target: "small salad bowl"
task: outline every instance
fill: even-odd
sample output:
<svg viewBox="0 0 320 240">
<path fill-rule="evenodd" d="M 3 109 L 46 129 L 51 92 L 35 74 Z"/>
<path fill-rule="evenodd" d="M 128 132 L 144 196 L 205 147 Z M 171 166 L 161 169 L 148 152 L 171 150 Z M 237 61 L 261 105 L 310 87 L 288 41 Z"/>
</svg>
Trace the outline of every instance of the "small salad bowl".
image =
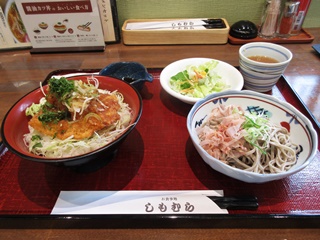
<svg viewBox="0 0 320 240">
<path fill-rule="evenodd" d="M 179 60 L 170 64 L 163 69 L 160 75 L 160 82 L 162 87 L 169 95 L 182 101 L 189 104 L 193 104 L 207 95 L 223 91 L 230 90 L 242 90 L 244 82 L 242 74 L 233 66 L 225 62 L 218 60 L 207 58 L 188 58 L 186 59 Z M 212 61 L 216 64 L 209 64 L 209 66 L 203 71 L 207 72 L 208 71 L 212 73 L 211 75 L 224 85 L 224 88 L 221 90 L 216 90 L 207 84 L 207 81 L 199 81 L 199 84 L 194 85 L 196 89 L 200 89 L 201 94 L 199 95 L 193 92 L 187 94 L 179 92 L 174 90 L 174 86 L 171 82 L 171 78 L 179 73 L 181 73 L 191 66 L 193 67 L 200 68 Z"/>
<path fill-rule="evenodd" d="M 309 165 L 317 153 L 318 141 L 318 136 L 310 120 L 289 103 L 281 101 L 272 96 L 248 90 L 243 91 L 228 91 L 210 95 L 196 103 L 189 112 L 187 119 L 187 128 L 191 139 L 197 151 L 204 161 L 212 168 L 217 171 L 230 177 L 244 182 L 253 183 L 262 183 L 281 179 L 287 177 L 300 171 Z M 232 105 L 242 108 L 245 113 L 263 114 L 264 116 L 268 117 L 271 123 L 284 127 L 288 130 L 292 142 L 300 146 L 300 150 L 297 154 L 297 161 L 292 167 L 287 170 L 271 173 L 259 173 L 234 167 L 227 164 L 209 154 L 200 144 L 200 140 L 198 136 L 198 131 L 201 127 L 213 109 L 221 105 L 228 106 Z M 218 143 L 213 142 L 215 146 Z"/>
</svg>

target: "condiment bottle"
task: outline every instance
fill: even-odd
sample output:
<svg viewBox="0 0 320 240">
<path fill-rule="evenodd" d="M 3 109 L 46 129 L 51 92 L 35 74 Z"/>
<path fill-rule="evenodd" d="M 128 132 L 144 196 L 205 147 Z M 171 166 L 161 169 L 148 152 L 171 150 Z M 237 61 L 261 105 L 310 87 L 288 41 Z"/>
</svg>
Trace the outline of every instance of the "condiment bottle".
<svg viewBox="0 0 320 240">
<path fill-rule="evenodd" d="M 262 16 L 261 27 L 260 25 L 259 32 L 258 36 L 265 38 L 271 38 L 275 37 L 277 28 L 278 26 L 278 22 L 280 10 L 281 0 L 270 0 L 272 1 L 267 1 L 267 3 L 265 11 Z"/>
<path fill-rule="evenodd" d="M 308 10 L 311 2 L 311 0 L 301 0 L 298 2 L 300 2 L 298 10 L 296 15 L 296 19 L 291 32 L 291 35 L 299 35 L 302 29 L 302 26 Z"/>
<path fill-rule="evenodd" d="M 299 6 L 300 2 L 299 1 L 287 0 L 284 5 L 284 7 L 282 11 L 279 26 L 277 32 L 277 36 L 283 38 L 288 38 L 291 36 L 291 32 L 293 28 L 294 22 L 295 24 L 296 14 L 297 13 Z"/>
</svg>

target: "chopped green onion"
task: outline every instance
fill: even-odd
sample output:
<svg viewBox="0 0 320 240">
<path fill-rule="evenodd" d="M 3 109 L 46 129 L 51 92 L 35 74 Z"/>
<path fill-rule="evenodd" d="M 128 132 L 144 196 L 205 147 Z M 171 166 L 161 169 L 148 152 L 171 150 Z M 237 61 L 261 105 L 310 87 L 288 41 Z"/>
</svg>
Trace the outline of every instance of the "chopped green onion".
<svg viewBox="0 0 320 240">
<path fill-rule="evenodd" d="M 264 154 L 266 154 L 266 151 L 260 146 L 259 145 L 257 141 L 260 136 L 262 139 L 266 139 L 268 137 L 267 132 L 268 128 L 266 124 L 268 120 L 260 116 L 252 114 L 248 115 L 247 114 L 243 116 L 245 116 L 246 120 L 243 124 L 242 126 L 245 130 L 247 134 L 244 137 L 247 142 L 256 147 Z"/>
</svg>

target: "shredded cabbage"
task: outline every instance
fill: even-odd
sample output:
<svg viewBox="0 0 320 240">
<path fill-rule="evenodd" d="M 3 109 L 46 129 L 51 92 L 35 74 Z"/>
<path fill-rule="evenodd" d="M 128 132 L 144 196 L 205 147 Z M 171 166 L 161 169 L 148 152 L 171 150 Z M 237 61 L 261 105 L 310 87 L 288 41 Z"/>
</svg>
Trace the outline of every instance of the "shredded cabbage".
<svg viewBox="0 0 320 240">
<path fill-rule="evenodd" d="M 108 94 L 116 96 L 120 107 L 118 111 L 120 118 L 118 121 L 107 127 L 95 132 L 91 137 L 79 140 L 75 139 L 71 136 L 65 139 L 61 139 L 43 134 L 38 131 L 29 125 L 28 124 L 29 133 L 25 134 L 23 140 L 29 151 L 37 155 L 52 158 L 58 158 L 76 156 L 95 150 L 108 144 L 121 135 L 127 128 L 131 127 L 130 123 L 132 116 L 132 111 L 128 104 L 124 102 L 124 98 L 122 94 L 117 91 L 111 92 L 107 90 L 99 89 L 99 83 L 97 79 L 93 78 L 89 78 L 87 83 L 80 81 L 73 81 L 76 87 L 66 105 L 72 115 L 72 119 L 74 122 L 76 114 L 81 114 L 87 107 L 91 99 L 96 98 L 101 94 Z M 40 113 L 44 105 L 49 104 L 44 96 L 38 103 L 34 103 L 25 110 L 26 116 L 34 116 Z M 91 117 L 90 112 L 87 116 Z"/>
<path fill-rule="evenodd" d="M 60 158 L 74 156 L 84 154 L 90 152 L 106 145 L 118 137 L 126 128 L 110 131 L 102 131 L 98 133 L 96 132 L 91 138 L 82 140 L 75 140 L 72 136 L 66 139 L 62 140 L 41 134 L 31 127 L 29 125 L 29 133 L 24 135 L 24 141 L 29 151 L 37 155 L 44 156 L 51 158 Z"/>
<path fill-rule="evenodd" d="M 26 116 L 33 116 L 37 114 L 41 109 L 41 107 L 45 104 L 46 100 L 44 96 L 43 98 L 41 98 L 38 104 L 34 103 L 32 103 L 32 105 L 26 109 L 25 114 L 26 112 Z"/>
<path fill-rule="evenodd" d="M 212 60 L 198 66 L 192 65 L 187 66 L 185 70 L 180 72 L 175 75 L 171 77 L 170 82 L 171 88 L 175 91 L 183 95 L 198 98 L 202 98 L 206 96 L 211 93 L 220 92 L 226 89 L 230 88 L 218 73 L 217 73 L 215 69 L 219 62 L 215 60 Z"/>
</svg>

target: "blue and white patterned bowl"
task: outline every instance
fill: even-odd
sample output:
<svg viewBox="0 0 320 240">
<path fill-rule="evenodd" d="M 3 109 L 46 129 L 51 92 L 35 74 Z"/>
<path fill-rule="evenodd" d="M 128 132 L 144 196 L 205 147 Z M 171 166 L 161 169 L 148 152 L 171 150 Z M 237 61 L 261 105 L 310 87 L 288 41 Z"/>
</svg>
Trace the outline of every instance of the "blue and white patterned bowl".
<svg viewBox="0 0 320 240">
<path fill-rule="evenodd" d="M 244 78 L 244 86 L 246 89 L 253 90 L 259 92 L 265 92 L 271 90 L 272 88 L 277 82 L 289 64 L 292 59 L 292 55 L 291 51 L 284 47 L 280 45 L 271 43 L 263 42 L 252 42 L 244 45 L 240 47 L 239 52 L 239 61 L 240 71 Z M 253 56 L 260 56 L 269 57 L 277 60 L 277 63 L 265 63 L 252 60 L 248 58 Z"/>
<path fill-rule="evenodd" d="M 206 163 L 215 170 L 228 176 L 245 182 L 254 183 L 262 183 L 282 179 L 300 171 L 309 165 L 315 156 L 317 151 L 318 143 L 318 139 L 317 134 L 309 120 L 289 103 L 281 101 L 272 96 L 247 90 L 242 91 L 228 91 L 210 95 L 196 103 L 189 112 L 187 119 L 187 127 L 192 141 L 197 151 Z M 243 170 L 232 167 L 213 157 L 206 152 L 199 144 L 199 139 L 195 130 L 199 128 L 212 109 L 220 105 L 235 105 L 240 106 L 247 111 L 260 111 L 267 112 L 270 119 L 273 123 L 284 126 L 290 131 L 292 141 L 302 146 L 303 151 L 299 153 L 298 160 L 296 164 L 286 172 L 265 174 L 256 173 Z"/>
<path fill-rule="evenodd" d="M 240 64 L 254 71 L 260 72 L 271 73 L 282 73 L 291 61 L 293 56 L 290 50 L 278 44 L 271 43 L 265 42 L 251 42 L 253 43 L 248 43 L 241 46 L 239 50 L 239 58 Z M 263 56 L 272 58 L 276 59 L 279 63 L 266 63 L 254 61 L 248 58 L 251 56 Z"/>
<path fill-rule="evenodd" d="M 244 86 L 246 89 L 253 90 L 259 92 L 266 92 L 272 89 L 272 88 L 278 81 L 281 76 L 281 74 L 269 74 L 252 71 L 252 70 L 245 67 L 240 67 L 240 71 L 243 76 L 244 80 Z"/>
</svg>

